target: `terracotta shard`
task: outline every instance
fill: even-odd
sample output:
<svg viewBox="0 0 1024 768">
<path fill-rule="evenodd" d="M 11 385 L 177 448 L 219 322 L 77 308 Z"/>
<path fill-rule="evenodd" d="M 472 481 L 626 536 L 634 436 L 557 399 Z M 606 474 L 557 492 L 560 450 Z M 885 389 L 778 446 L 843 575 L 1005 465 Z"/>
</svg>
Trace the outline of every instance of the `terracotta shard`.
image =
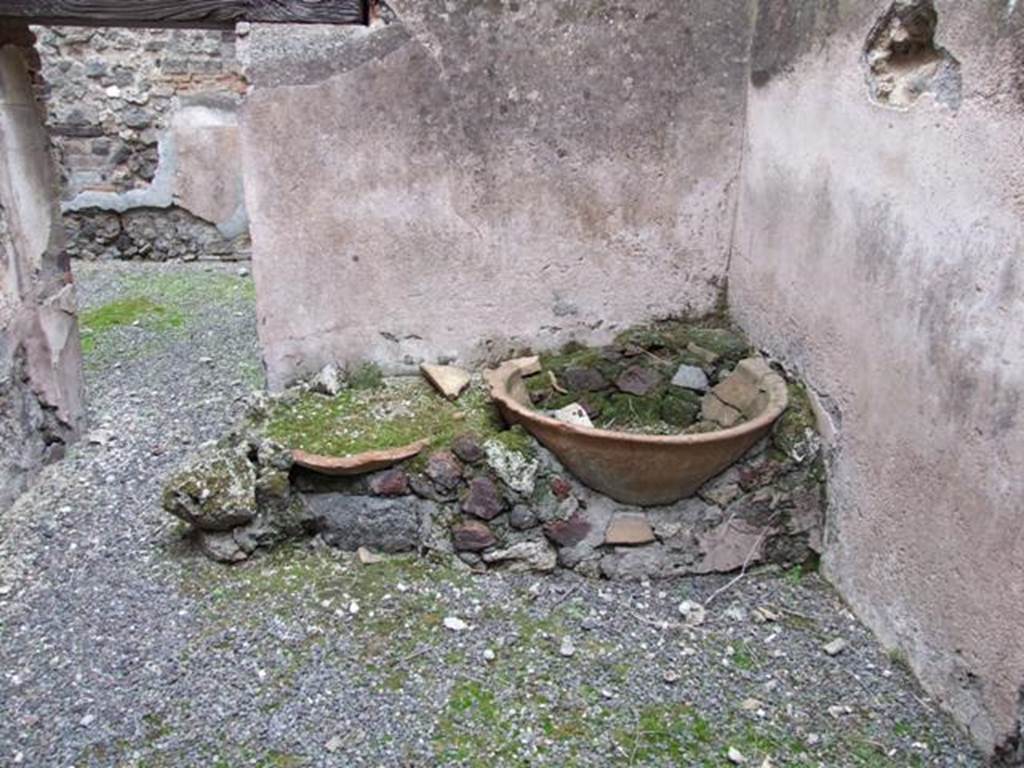
<svg viewBox="0 0 1024 768">
<path fill-rule="evenodd" d="M 515 359 L 507 361 L 507 365 L 514 365 L 519 368 L 521 376 L 525 378 L 542 372 L 542 366 L 539 356 L 534 355 Z"/>
<path fill-rule="evenodd" d="M 636 514 L 617 514 L 612 519 L 605 533 L 605 543 L 611 545 L 637 545 L 649 543 L 655 541 L 655 535 L 650 524 L 644 515 Z"/>
<path fill-rule="evenodd" d="M 429 441 L 425 439 L 400 447 L 369 451 L 342 457 L 327 456 L 309 453 L 301 450 L 292 450 L 292 456 L 295 465 L 326 475 L 339 476 L 359 475 L 387 468 L 417 455 L 428 445 Z"/>
<path fill-rule="evenodd" d="M 419 367 L 425 378 L 443 395 L 450 400 L 455 400 L 470 385 L 471 377 L 467 372 L 457 367 L 444 365 L 435 365 L 424 363 Z"/>
</svg>

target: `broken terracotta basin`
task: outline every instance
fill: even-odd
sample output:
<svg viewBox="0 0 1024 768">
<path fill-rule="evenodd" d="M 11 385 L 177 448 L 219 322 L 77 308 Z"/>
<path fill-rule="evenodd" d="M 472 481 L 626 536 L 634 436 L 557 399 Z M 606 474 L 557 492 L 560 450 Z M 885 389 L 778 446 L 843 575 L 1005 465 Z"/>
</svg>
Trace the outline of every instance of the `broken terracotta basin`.
<svg viewBox="0 0 1024 768">
<path fill-rule="evenodd" d="M 748 421 L 730 428 L 708 433 L 660 436 L 627 433 L 569 424 L 533 410 L 519 361 L 510 361 L 484 374 L 493 399 L 507 422 L 521 425 L 557 456 L 567 469 L 586 485 L 622 503 L 647 506 L 668 504 L 691 495 L 707 481 L 736 461 L 755 443 L 767 434 L 773 423 L 787 407 L 788 399 L 785 380 L 763 363 L 745 370 L 754 377 L 757 396 L 749 407 Z"/>
<path fill-rule="evenodd" d="M 425 439 L 413 443 L 395 448 L 369 451 L 342 457 L 336 457 L 314 454 L 299 450 L 292 450 L 293 461 L 295 465 L 326 475 L 339 476 L 348 476 L 368 473 L 387 468 L 417 455 L 429 444 L 429 440 Z"/>
</svg>

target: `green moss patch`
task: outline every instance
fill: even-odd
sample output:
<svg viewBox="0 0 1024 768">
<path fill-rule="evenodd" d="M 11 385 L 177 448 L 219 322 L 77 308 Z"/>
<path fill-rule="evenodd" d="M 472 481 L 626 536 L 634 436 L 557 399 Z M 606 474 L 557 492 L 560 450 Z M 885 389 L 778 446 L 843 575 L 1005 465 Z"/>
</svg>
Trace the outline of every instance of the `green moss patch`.
<svg viewBox="0 0 1024 768">
<path fill-rule="evenodd" d="M 347 382 L 349 387 L 356 390 L 365 390 L 378 389 L 384 386 L 384 377 L 379 367 L 372 363 L 363 363 L 348 375 Z"/>
<path fill-rule="evenodd" d="M 181 312 L 174 308 L 163 305 L 146 296 L 135 296 L 113 301 L 82 313 L 80 319 L 83 352 L 87 354 L 92 352 L 112 330 L 127 326 L 138 325 L 149 330 L 163 330 L 181 327 L 184 323 L 184 318 Z"/>
<path fill-rule="evenodd" d="M 181 271 L 128 275 L 122 280 L 125 292 L 148 296 L 180 308 L 201 304 L 226 303 L 236 300 L 253 301 L 255 297 L 255 286 L 251 278 L 218 272 L 209 272 L 204 269 L 191 268 Z"/>
<path fill-rule="evenodd" d="M 147 350 L 154 334 L 180 334 L 186 332 L 201 314 L 211 311 L 232 311 L 237 308 L 250 306 L 254 300 L 254 286 L 251 279 L 222 273 L 191 268 L 167 273 L 154 271 L 116 276 L 119 297 L 100 306 L 85 309 L 79 316 L 83 353 L 91 366 L 101 365 L 112 357 L 123 359 L 137 356 Z M 124 329 L 131 327 L 139 328 L 149 339 L 130 334 L 126 338 Z M 255 371 L 257 383 L 262 379 L 262 371 Z"/>
<path fill-rule="evenodd" d="M 309 392 L 271 406 L 265 429 L 267 436 L 289 448 L 330 456 L 348 456 L 366 451 L 400 447 L 422 439 L 429 440 L 431 448 L 447 447 L 461 433 L 474 433 L 481 439 L 500 436 L 504 425 L 482 385 L 474 385 L 453 403 L 440 396 L 424 381 L 415 376 L 383 380 L 376 388 L 346 389 L 333 398 Z M 502 435 L 502 439 L 515 440 L 512 436 Z"/>
<path fill-rule="evenodd" d="M 516 425 L 506 430 L 500 431 L 493 435 L 493 439 L 497 442 L 506 450 L 520 455 L 529 460 L 536 455 L 536 444 L 533 439 L 522 426 Z"/>
</svg>

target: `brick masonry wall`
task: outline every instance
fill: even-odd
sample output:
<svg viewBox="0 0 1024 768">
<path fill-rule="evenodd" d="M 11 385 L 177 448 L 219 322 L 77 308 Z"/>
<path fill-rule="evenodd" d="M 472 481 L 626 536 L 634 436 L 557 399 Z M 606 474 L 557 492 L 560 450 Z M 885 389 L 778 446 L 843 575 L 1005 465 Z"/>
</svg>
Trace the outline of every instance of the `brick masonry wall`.
<svg viewBox="0 0 1024 768">
<path fill-rule="evenodd" d="M 177 165 L 177 153 L 167 138 L 177 115 L 191 105 L 211 106 L 232 120 L 247 86 L 237 59 L 235 32 L 199 30 L 91 29 L 72 27 L 36 27 L 37 47 L 42 63 L 40 94 L 48 110 L 47 124 L 60 177 L 69 253 L 87 259 L 231 259 L 248 257 L 249 243 L 246 222 L 233 221 L 230 226 L 195 213 L 178 193 L 187 170 Z M 240 174 L 238 167 L 222 172 Z"/>
</svg>

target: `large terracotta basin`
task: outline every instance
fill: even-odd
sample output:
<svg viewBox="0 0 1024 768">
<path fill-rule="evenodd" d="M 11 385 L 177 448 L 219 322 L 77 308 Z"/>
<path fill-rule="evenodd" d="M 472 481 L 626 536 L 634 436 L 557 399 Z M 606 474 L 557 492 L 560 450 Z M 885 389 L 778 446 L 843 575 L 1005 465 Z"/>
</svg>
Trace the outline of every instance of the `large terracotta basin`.
<svg viewBox="0 0 1024 768">
<path fill-rule="evenodd" d="M 623 503 L 648 506 L 668 504 L 691 495 L 707 481 L 736 461 L 755 443 L 767 434 L 773 423 L 787 407 L 787 389 L 784 379 L 765 365 L 752 368 L 757 395 L 748 415 L 749 420 L 731 428 L 700 434 L 653 436 L 619 432 L 569 424 L 544 415 L 532 408 L 519 361 L 510 361 L 485 374 L 493 399 L 507 423 L 521 425 L 557 456 L 567 469 L 586 485 Z"/>
</svg>

